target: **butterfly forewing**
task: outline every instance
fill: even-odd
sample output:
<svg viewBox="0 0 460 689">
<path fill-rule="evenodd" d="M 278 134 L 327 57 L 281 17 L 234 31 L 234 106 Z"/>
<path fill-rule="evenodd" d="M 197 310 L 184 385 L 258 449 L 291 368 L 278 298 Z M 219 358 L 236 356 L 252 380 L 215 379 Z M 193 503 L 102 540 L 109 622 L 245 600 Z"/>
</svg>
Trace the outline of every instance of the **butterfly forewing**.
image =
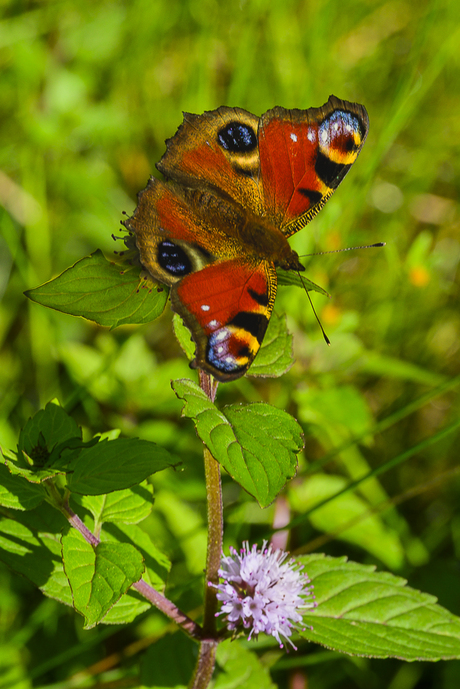
<svg viewBox="0 0 460 689">
<path fill-rule="evenodd" d="M 343 101 L 331 96 L 327 104 L 319 108 L 311 108 L 307 110 L 287 110 L 278 107 L 265 113 L 261 118 L 259 129 L 259 151 L 265 203 L 268 212 L 285 235 L 289 236 L 303 227 L 316 215 L 330 197 L 356 159 L 364 143 L 368 130 L 368 116 L 362 105 Z"/>
<path fill-rule="evenodd" d="M 259 185 L 259 158 L 257 137 L 259 118 L 240 108 L 231 108 L 223 106 L 214 111 L 205 112 L 202 116 L 184 113 L 184 119 L 175 136 L 167 141 L 167 150 L 157 167 L 165 176 L 185 186 L 192 187 L 210 188 L 220 196 L 229 197 L 245 208 L 259 215 L 264 212 Z"/>
</svg>

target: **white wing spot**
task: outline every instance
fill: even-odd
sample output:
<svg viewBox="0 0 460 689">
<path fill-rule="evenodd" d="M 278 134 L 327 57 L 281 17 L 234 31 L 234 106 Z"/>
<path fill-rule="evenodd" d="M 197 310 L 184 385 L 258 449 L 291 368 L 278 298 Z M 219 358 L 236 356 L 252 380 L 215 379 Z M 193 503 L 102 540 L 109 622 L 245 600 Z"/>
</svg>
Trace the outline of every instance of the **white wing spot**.
<svg viewBox="0 0 460 689">
<path fill-rule="evenodd" d="M 324 145 L 325 144 L 328 142 L 328 131 L 325 129 L 324 128 L 321 132 L 321 141 Z"/>
<path fill-rule="evenodd" d="M 336 121 L 333 125 L 333 131 L 336 132 L 337 132 L 339 128 L 339 125 Z"/>
<path fill-rule="evenodd" d="M 216 341 L 219 342 L 223 340 L 227 337 L 228 333 L 228 330 L 225 328 L 216 334 Z"/>
<path fill-rule="evenodd" d="M 213 328 L 217 326 L 218 324 L 217 320 L 213 319 L 208 324 L 209 327 Z"/>
<path fill-rule="evenodd" d="M 311 129 L 309 129 L 307 135 L 307 137 L 310 142 L 314 142 L 316 137 L 315 136 L 315 132 Z"/>
<path fill-rule="evenodd" d="M 205 304 L 201 305 L 201 310 L 205 311 L 209 311 L 210 310 L 210 306 Z"/>
<path fill-rule="evenodd" d="M 217 353 L 219 354 L 223 352 L 222 351 L 224 350 L 224 347 L 223 346 L 219 346 L 217 349 Z"/>
<path fill-rule="evenodd" d="M 346 124 L 345 126 L 345 130 L 349 133 L 350 133 L 354 130 L 353 129 L 350 124 Z"/>
<path fill-rule="evenodd" d="M 290 136 L 291 140 L 296 143 L 298 139 L 297 140 L 297 135 L 295 133 L 291 133 Z"/>
</svg>

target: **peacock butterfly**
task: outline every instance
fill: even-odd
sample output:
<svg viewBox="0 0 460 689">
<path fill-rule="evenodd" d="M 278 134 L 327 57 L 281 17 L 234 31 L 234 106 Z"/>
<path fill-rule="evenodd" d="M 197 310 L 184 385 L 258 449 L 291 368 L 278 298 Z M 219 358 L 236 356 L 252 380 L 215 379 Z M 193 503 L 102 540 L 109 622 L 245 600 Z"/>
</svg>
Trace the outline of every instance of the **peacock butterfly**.
<svg viewBox="0 0 460 689">
<path fill-rule="evenodd" d="M 325 106 L 304 110 L 276 107 L 258 117 L 240 108 L 223 107 L 198 115 L 184 113 L 184 121 L 174 136 L 166 141 L 167 149 L 156 168 L 167 178 L 165 182 L 151 177 L 147 186 L 138 196 L 138 205 L 132 216 L 123 222 L 125 227 L 134 234 L 142 265 L 155 280 L 169 286 L 172 308 L 182 317 L 196 344 L 196 357 L 190 365 L 212 374 L 220 382 L 230 381 L 245 374 L 260 348 L 274 304 L 277 286 L 276 268 L 304 271 L 298 256 L 286 239 L 305 226 L 321 210 L 357 158 L 367 136 L 369 123 L 364 106 L 331 96 Z"/>
</svg>

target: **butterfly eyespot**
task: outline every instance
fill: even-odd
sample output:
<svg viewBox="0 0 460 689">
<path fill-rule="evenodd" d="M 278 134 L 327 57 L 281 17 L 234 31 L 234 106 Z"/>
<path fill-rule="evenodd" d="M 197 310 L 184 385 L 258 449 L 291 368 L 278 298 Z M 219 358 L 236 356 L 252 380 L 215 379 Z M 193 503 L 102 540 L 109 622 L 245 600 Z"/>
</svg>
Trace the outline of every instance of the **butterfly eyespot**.
<svg viewBox="0 0 460 689">
<path fill-rule="evenodd" d="M 168 240 L 164 240 L 158 244 L 158 262 L 161 267 L 164 270 L 174 276 L 180 277 L 189 274 L 192 270 L 192 265 L 185 251 L 179 246 Z"/>
<path fill-rule="evenodd" d="M 232 338 L 232 334 L 230 330 L 224 327 L 216 331 L 209 337 L 206 354 L 206 359 L 216 370 L 226 374 L 232 374 L 243 369 L 248 359 L 242 360 L 238 353 L 232 351 L 237 343 Z"/>
<path fill-rule="evenodd" d="M 338 154 L 342 153 L 345 154 L 358 151 L 362 143 L 364 132 L 363 125 L 360 119 L 356 116 L 350 113 L 338 110 L 336 111 L 320 125 L 320 142 L 321 146 L 327 149 L 334 149 Z"/>
<path fill-rule="evenodd" d="M 244 153 L 253 151 L 257 145 L 257 138 L 253 129 L 237 121 L 233 121 L 228 124 L 218 132 L 218 142 L 223 148 L 229 151 L 239 153 Z"/>
</svg>

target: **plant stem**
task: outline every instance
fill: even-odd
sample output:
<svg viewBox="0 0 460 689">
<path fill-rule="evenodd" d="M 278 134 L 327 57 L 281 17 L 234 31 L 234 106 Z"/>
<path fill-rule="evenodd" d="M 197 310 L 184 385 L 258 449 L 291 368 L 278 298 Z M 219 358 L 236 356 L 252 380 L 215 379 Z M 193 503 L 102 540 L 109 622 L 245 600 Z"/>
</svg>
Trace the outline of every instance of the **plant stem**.
<svg viewBox="0 0 460 689">
<path fill-rule="evenodd" d="M 204 599 L 204 609 L 203 632 L 205 637 L 213 639 L 216 635 L 216 616 L 218 602 L 216 596 L 217 591 L 215 587 L 219 581 L 218 570 L 221 564 L 223 531 L 222 518 L 222 500 L 220 467 L 207 448 L 204 448 L 204 458 L 207 494 L 208 537 Z"/>
<path fill-rule="evenodd" d="M 148 584 L 142 578 L 137 582 L 132 584 L 132 588 L 136 590 L 154 605 L 158 609 L 173 621 L 192 637 L 196 639 L 202 637 L 202 629 L 197 623 L 192 620 L 168 599 L 161 594 Z"/>
<path fill-rule="evenodd" d="M 220 565 L 222 555 L 223 523 L 222 489 L 221 485 L 220 466 L 206 446 L 204 452 L 204 461 L 207 501 L 208 536 L 205 580 L 203 634 L 205 638 L 216 638 L 216 622 L 215 617 L 217 610 L 216 586 L 219 580 L 218 570 Z M 213 380 L 210 375 L 200 371 L 200 386 L 210 399 L 214 401 L 218 383 Z"/>
<path fill-rule="evenodd" d="M 199 655 L 192 679 L 189 685 L 189 689 L 206 689 L 208 686 L 211 680 L 215 665 L 215 659 L 218 641 L 214 640 L 203 640 L 200 644 Z"/>
<path fill-rule="evenodd" d="M 193 677 L 189 685 L 190 689 L 205 689 L 211 680 L 215 665 L 215 660 L 217 645 L 216 615 L 218 603 L 215 586 L 219 579 L 218 570 L 221 562 L 223 533 L 223 511 L 220 466 L 206 446 L 204 452 L 204 462 L 207 498 L 208 538 L 205 580 L 204 603 L 203 638 L 200 644 L 199 655 Z M 209 375 L 200 370 L 200 387 L 206 393 L 210 400 L 214 401 L 217 388 L 217 382 L 213 381 Z"/>
</svg>

